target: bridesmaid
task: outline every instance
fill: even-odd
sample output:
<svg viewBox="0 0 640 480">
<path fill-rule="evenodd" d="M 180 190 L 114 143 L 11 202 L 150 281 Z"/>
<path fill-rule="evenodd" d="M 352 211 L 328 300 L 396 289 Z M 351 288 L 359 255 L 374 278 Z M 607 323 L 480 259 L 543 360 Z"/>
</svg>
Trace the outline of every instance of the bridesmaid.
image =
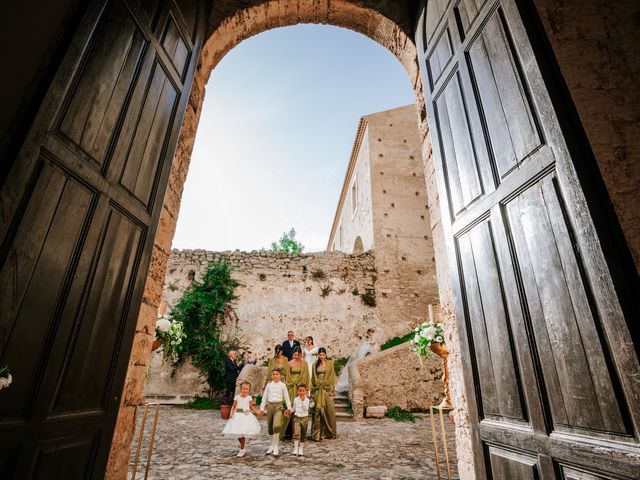
<svg viewBox="0 0 640 480">
<path fill-rule="evenodd" d="M 274 347 L 275 354 L 273 358 L 269 359 L 267 376 L 263 385 L 263 391 L 266 386 L 267 382 L 271 379 L 271 374 L 275 368 L 280 368 L 282 373 L 282 381 L 285 382 L 289 374 L 288 363 L 287 357 L 283 355 L 283 349 L 282 345 L 278 344 Z"/>
<path fill-rule="evenodd" d="M 294 400 L 298 394 L 297 389 L 298 385 L 301 384 L 310 385 L 309 369 L 306 361 L 302 359 L 302 349 L 298 346 L 293 347 L 293 358 L 288 364 L 289 374 L 284 381 L 287 388 L 292 406 Z M 280 439 L 291 438 L 292 434 L 292 425 L 290 425 L 291 416 L 282 416 L 280 432 Z"/>
<path fill-rule="evenodd" d="M 314 364 L 312 378 L 312 393 L 315 404 L 315 411 L 313 417 L 312 437 L 315 441 L 319 441 L 325 438 L 337 438 L 336 419 L 334 405 L 335 387 L 337 379 L 333 361 L 327 359 L 326 350 L 323 346 L 318 349 L 318 359 Z"/>
</svg>

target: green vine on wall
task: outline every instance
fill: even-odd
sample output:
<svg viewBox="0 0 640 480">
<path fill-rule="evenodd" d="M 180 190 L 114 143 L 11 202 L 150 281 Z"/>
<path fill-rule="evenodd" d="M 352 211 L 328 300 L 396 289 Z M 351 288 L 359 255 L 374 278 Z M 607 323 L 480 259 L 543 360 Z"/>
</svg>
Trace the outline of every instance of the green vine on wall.
<svg viewBox="0 0 640 480">
<path fill-rule="evenodd" d="M 187 355 L 191 357 L 192 364 L 205 376 L 212 393 L 224 387 L 225 367 L 225 361 L 230 350 L 238 348 L 238 339 L 223 336 L 223 327 L 230 321 L 238 321 L 232 306 L 236 297 L 235 292 L 238 282 L 231 277 L 232 268 L 224 261 L 211 263 L 200 281 L 195 280 L 180 299 L 171 312 L 170 319 L 182 322 L 185 336 L 183 340 L 183 347 L 180 361 L 184 361 Z"/>
</svg>

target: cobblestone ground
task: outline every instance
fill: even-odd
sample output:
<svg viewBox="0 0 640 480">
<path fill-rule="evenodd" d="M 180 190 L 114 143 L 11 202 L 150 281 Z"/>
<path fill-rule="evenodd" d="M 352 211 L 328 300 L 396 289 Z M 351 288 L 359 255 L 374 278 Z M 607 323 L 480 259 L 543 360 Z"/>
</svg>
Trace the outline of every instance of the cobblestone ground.
<svg viewBox="0 0 640 480">
<path fill-rule="evenodd" d="M 307 441 L 305 445 L 305 457 L 291 456 L 292 444 L 287 441 L 282 446 L 279 458 L 263 454 L 268 446 L 265 416 L 261 420 L 264 435 L 249 441 L 246 456 L 237 459 L 238 444 L 236 440 L 225 439 L 220 433 L 225 424 L 218 411 L 195 411 L 173 406 L 161 406 L 148 479 L 209 479 L 232 478 L 252 480 L 290 479 L 300 475 L 311 478 L 374 480 L 419 480 L 437 479 L 430 418 L 419 419 L 414 423 L 399 422 L 389 419 L 371 419 L 338 423 L 338 439 L 319 442 Z M 136 478 L 144 478 L 147 448 L 153 420 L 153 410 L 150 409 Z M 453 442 L 453 425 L 446 418 L 448 445 L 453 478 L 458 478 L 455 469 L 455 450 Z M 131 457 L 129 479 L 133 471 L 133 460 L 138 438 L 137 433 Z M 446 468 L 441 464 L 441 478 L 446 479 Z M 138 413 L 138 430 L 142 415 Z"/>
</svg>

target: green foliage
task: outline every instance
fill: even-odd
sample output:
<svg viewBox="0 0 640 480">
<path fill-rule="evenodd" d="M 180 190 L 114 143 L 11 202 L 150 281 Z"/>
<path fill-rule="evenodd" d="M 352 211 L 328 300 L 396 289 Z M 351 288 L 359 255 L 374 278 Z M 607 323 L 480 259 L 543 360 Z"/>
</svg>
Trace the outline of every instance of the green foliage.
<svg viewBox="0 0 640 480">
<path fill-rule="evenodd" d="M 218 410 L 220 407 L 218 403 L 214 400 L 208 397 L 196 396 L 192 401 L 187 403 L 183 405 L 183 408 L 189 409 L 204 410 L 209 410 L 213 409 Z"/>
<path fill-rule="evenodd" d="M 262 394 L 258 394 L 255 398 L 254 401 L 255 405 L 260 406 L 260 405 L 262 401 Z"/>
<path fill-rule="evenodd" d="M 272 242 L 271 246 L 271 250 L 275 252 L 286 253 L 300 253 L 304 250 L 304 246 L 300 242 L 295 239 L 296 235 L 296 231 L 293 228 L 288 232 L 283 233 L 282 237 L 276 242 Z"/>
<path fill-rule="evenodd" d="M 339 376 L 342 370 L 348 361 L 350 357 L 342 357 L 334 360 L 334 365 L 335 371 L 337 376 Z"/>
<path fill-rule="evenodd" d="M 238 321 L 230 304 L 237 298 L 234 292 L 239 283 L 231 277 L 231 267 L 225 262 L 216 262 L 210 264 L 201 281 L 194 281 L 191 286 L 187 289 L 170 314 L 170 319 L 182 322 L 185 336 L 183 343 L 181 361 L 187 355 L 191 356 L 192 363 L 206 378 L 212 392 L 224 388 L 225 363 L 229 350 L 238 349 L 238 340 L 231 338 L 223 338 L 222 330 L 227 321 Z"/>
<path fill-rule="evenodd" d="M 375 307 L 376 306 L 376 302 L 375 293 L 372 289 L 367 289 L 365 293 L 361 294 L 360 295 L 361 298 L 363 302 L 367 305 L 371 307 Z"/>
<path fill-rule="evenodd" d="M 351 293 L 355 296 L 358 296 L 359 295 L 359 291 L 358 291 L 357 287 L 353 289 Z"/>
<path fill-rule="evenodd" d="M 327 297 L 333 289 L 332 284 L 328 284 L 326 285 L 321 287 L 321 297 Z"/>
<path fill-rule="evenodd" d="M 416 418 L 411 412 L 404 410 L 398 406 L 394 406 L 387 410 L 386 416 L 393 419 L 397 421 L 406 421 L 415 422 Z"/>
<path fill-rule="evenodd" d="M 388 340 L 383 344 L 381 345 L 380 349 L 385 350 L 393 347 L 407 342 L 411 340 L 414 336 L 414 332 L 412 331 L 400 337 L 394 337 Z"/>
<path fill-rule="evenodd" d="M 321 269 L 318 269 L 311 272 L 311 277 L 316 280 L 320 280 L 326 278 L 326 276 L 325 272 Z"/>
</svg>

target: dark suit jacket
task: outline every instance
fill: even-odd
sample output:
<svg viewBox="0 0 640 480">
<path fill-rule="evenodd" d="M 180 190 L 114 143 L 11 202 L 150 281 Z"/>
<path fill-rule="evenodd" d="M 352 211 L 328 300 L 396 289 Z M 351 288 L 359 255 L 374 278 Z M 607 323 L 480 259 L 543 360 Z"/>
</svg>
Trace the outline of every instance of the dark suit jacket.
<svg viewBox="0 0 640 480">
<path fill-rule="evenodd" d="M 288 339 L 282 342 L 283 351 L 283 355 L 287 357 L 289 361 L 290 360 L 292 359 L 293 352 L 293 348 L 296 346 L 300 347 L 301 346 L 299 342 L 300 341 L 294 340 L 293 342 L 293 346 L 290 346 L 289 341 Z"/>
<path fill-rule="evenodd" d="M 227 357 L 225 367 L 225 380 L 227 385 L 235 384 L 237 378 L 241 369 L 242 368 L 229 358 Z"/>
</svg>

